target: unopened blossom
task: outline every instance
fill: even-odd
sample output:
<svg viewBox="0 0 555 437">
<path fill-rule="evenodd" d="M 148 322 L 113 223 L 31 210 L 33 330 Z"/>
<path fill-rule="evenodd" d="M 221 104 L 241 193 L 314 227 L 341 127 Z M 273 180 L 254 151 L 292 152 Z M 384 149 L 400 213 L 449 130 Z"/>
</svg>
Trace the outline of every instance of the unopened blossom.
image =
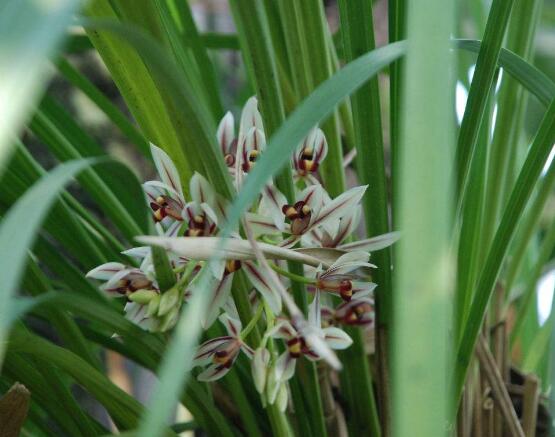
<svg viewBox="0 0 555 437">
<path fill-rule="evenodd" d="M 348 252 L 341 256 L 325 271 L 316 273 L 316 281 L 315 285 L 317 289 L 333 293 L 339 295 L 343 300 L 348 302 L 355 297 L 358 298 L 369 295 L 377 285 L 369 281 L 365 281 L 367 278 L 367 270 L 371 268 L 375 268 L 375 265 L 368 263 L 369 255 L 367 252 L 358 251 L 356 252 Z"/>
<path fill-rule="evenodd" d="M 227 330 L 228 335 L 209 340 L 201 345 L 198 349 L 193 361 L 193 367 L 200 366 L 206 367 L 198 376 L 198 381 L 213 381 L 222 377 L 230 370 L 241 351 L 249 358 L 254 357 L 254 352 L 240 337 L 242 326 L 239 320 L 231 317 L 225 313 L 220 316 L 220 320 Z"/>
</svg>

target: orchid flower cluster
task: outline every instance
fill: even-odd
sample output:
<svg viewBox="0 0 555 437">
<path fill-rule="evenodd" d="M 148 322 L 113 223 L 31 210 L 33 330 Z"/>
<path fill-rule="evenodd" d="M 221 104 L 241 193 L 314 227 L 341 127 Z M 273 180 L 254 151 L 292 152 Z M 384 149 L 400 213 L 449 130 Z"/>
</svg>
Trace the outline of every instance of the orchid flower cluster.
<svg viewBox="0 0 555 437">
<path fill-rule="evenodd" d="M 195 288 L 195 279 L 201 267 L 214 252 L 220 231 L 226 222 L 227 200 L 215 191 L 207 179 L 197 173 L 190 179 L 188 202 L 176 166 L 162 149 L 151 144 L 152 155 L 160 180 L 145 182 L 144 189 L 160 241 L 171 242 L 165 245 L 176 284 L 167 290 L 161 288 L 156 276 L 151 246 L 137 247 L 122 253 L 137 260 L 135 266 L 114 262 L 106 263 L 89 272 L 88 277 L 103 281 L 101 288 L 110 295 L 125 298 L 124 310 L 127 318 L 149 331 L 167 331 L 175 325 L 181 307 L 195 293 L 211 292 L 212 299 L 203 323 L 206 330 L 218 320 L 226 329 L 227 335 L 208 340 L 198 348 L 193 365 L 204 367 L 197 378 L 202 381 L 214 381 L 227 373 L 241 353 L 251 360 L 254 383 L 266 402 L 285 408 L 287 404 L 287 382 L 294 374 L 296 362 L 303 357 L 313 361 L 325 358 L 327 348 L 337 350 L 347 348 L 352 342 L 341 326 L 358 326 L 369 329 L 374 325 L 374 301 L 372 295 L 375 285 L 370 279 L 371 271 L 375 266 L 369 263 L 369 252 L 391 245 L 399 237 L 394 233 L 350 243 L 348 238 L 356 229 L 361 217 L 360 201 L 367 187 L 354 187 L 332 200 L 321 184 L 319 169 L 326 156 L 328 146 L 323 132 L 316 126 L 298 147 L 291 160 L 296 190 L 295 199 L 290 201 L 271 182 L 262 188 L 259 198 L 246 215 L 244 222 L 275 273 L 267 271 L 249 252 L 250 243 L 242 239 L 238 230 L 229 238 L 233 243 L 223 261 L 211 273 L 215 278 L 213 291 Z M 222 158 L 232 178 L 235 189 L 240 190 L 243 181 L 264 152 L 266 137 L 256 98 L 252 96 L 243 108 L 237 136 L 233 114 L 227 112 L 216 131 Z M 277 274 L 285 291 L 293 281 L 303 282 L 310 297 L 308 320 L 293 317 L 292 309 L 283 310 L 283 297 L 273 284 L 271 275 Z M 251 300 L 256 313 L 244 329 L 231 295 L 234 275 L 243 271 L 252 287 Z M 283 264 L 286 260 L 299 260 L 305 264 L 303 276 L 290 273 Z M 247 338 L 254 326 L 265 327 L 260 345 L 248 345 Z"/>
</svg>

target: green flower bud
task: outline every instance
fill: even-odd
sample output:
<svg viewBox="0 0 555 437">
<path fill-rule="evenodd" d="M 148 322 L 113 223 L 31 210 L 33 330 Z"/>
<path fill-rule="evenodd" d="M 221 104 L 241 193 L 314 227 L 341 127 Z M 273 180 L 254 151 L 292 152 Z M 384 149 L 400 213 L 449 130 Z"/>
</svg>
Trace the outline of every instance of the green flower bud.
<svg viewBox="0 0 555 437">
<path fill-rule="evenodd" d="M 156 295 L 156 296 L 151 299 L 148 305 L 146 316 L 147 317 L 152 317 L 157 313 L 161 298 L 159 294 Z"/>
<path fill-rule="evenodd" d="M 161 297 L 160 304 L 158 310 L 158 316 L 163 316 L 165 315 L 174 308 L 176 308 L 179 298 L 179 291 L 175 288 L 171 288 L 171 289 L 162 294 Z"/>
<path fill-rule="evenodd" d="M 143 305 L 149 304 L 151 300 L 157 296 L 159 296 L 157 292 L 153 290 L 138 290 L 128 295 L 129 300 L 140 304 Z"/>
</svg>

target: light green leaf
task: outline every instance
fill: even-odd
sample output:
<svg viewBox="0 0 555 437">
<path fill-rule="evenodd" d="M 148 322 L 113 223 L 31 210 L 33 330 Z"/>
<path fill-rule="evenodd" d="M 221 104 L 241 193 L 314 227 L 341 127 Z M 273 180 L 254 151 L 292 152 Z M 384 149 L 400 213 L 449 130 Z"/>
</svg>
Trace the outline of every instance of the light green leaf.
<svg viewBox="0 0 555 437">
<path fill-rule="evenodd" d="M 77 0 L 39 1 L 35 0 L 8 0 L 2 3 L 0 18 L 0 85 L 0 145 L 0 170 L 3 166 L 13 138 L 18 132 L 34 100 L 41 90 L 49 76 L 47 66 L 47 58 L 55 52 L 72 17 L 81 2 Z"/>
</svg>

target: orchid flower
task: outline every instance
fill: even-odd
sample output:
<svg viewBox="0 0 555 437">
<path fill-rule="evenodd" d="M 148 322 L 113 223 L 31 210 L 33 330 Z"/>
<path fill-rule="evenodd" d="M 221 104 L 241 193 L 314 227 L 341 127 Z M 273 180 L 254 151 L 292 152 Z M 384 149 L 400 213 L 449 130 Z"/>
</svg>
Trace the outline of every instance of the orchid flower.
<svg viewBox="0 0 555 437">
<path fill-rule="evenodd" d="M 116 262 L 108 262 L 97 267 L 86 274 L 86 277 L 100 280 L 106 282 L 102 285 L 101 289 L 110 295 L 118 297 L 127 296 L 136 291 L 145 289 L 154 290 L 159 290 L 153 278 L 148 276 L 143 270 Z"/>
<path fill-rule="evenodd" d="M 142 267 L 144 270 L 115 262 L 109 262 L 99 266 L 87 273 L 85 277 L 105 281 L 101 288 L 105 292 L 114 297 L 126 297 L 128 301 L 124 308 L 126 318 L 146 330 L 155 330 L 159 322 L 150 317 L 148 309 L 148 303 L 153 299 L 158 297 L 160 293 L 149 264 Z M 140 302 L 135 301 L 135 297 L 140 297 Z"/>
<path fill-rule="evenodd" d="M 217 131 L 217 139 L 226 165 L 232 174 L 235 174 L 235 167 L 237 148 L 237 140 L 234 133 L 235 129 L 234 124 L 234 118 L 232 113 L 228 111 L 224 116 L 220 122 Z"/>
<path fill-rule="evenodd" d="M 339 257 L 329 268 L 322 272 L 316 271 L 316 288 L 339 295 L 345 301 L 350 301 L 353 297 L 358 298 L 369 295 L 375 289 L 376 284 L 364 280 L 366 275 L 362 273 L 363 269 L 375 268 L 375 265 L 368 263 L 369 255 L 367 252 L 358 251 L 347 253 Z"/>
<path fill-rule="evenodd" d="M 260 215 L 270 216 L 273 220 L 276 228 L 285 233 L 292 235 L 279 245 L 285 247 L 290 247 L 294 245 L 304 236 L 310 236 L 311 231 L 323 229 L 330 234 L 336 234 L 339 219 L 358 205 L 366 189 L 366 186 L 354 187 L 332 200 L 325 201 L 325 192 L 320 184 L 309 186 L 298 194 L 294 204 L 288 204 L 284 195 L 271 185 L 265 187 L 260 207 Z"/>
<path fill-rule="evenodd" d="M 224 313 L 219 319 L 226 328 L 228 335 L 209 340 L 201 345 L 198 349 L 193 361 L 193 367 L 200 366 L 206 366 L 205 370 L 197 376 L 198 381 L 213 381 L 221 378 L 230 370 L 241 351 L 249 358 L 253 358 L 254 352 L 241 338 L 240 334 L 242 329 L 240 321 Z"/>
<path fill-rule="evenodd" d="M 146 194 L 156 222 L 161 222 L 165 225 L 169 225 L 174 221 L 183 221 L 182 212 L 185 202 L 179 174 L 173 162 L 165 151 L 151 143 L 150 147 L 155 166 L 161 181 L 148 181 L 143 184 L 143 188 Z"/>
<path fill-rule="evenodd" d="M 276 372 L 279 381 L 287 381 L 293 376 L 296 364 L 296 360 L 303 356 L 310 360 L 315 361 L 323 358 L 313 347 L 304 332 L 307 328 L 298 326 L 292 321 L 281 319 L 271 333 L 274 338 L 279 338 L 284 340 L 286 345 L 286 349 L 279 357 L 276 362 Z M 341 350 L 347 348 L 352 344 L 352 340 L 345 332 L 338 328 L 333 326 L 321 328 L 321 322 L 320 313 L 321 309 L 319 292 L 317 292 L 313 301 L 310 306 L 309 313 L 308 327 L 312 334 L 316 333 L 325 343 L 330 349 Z"/>
<path fill-rule="evenodd" d="M 369 329 L 374 327 L 375 319 L 375 306 L 373 298 L 369 297 L 361 297 L 343 303 L 336 308 L 335 309 L 328 306 L 321 306 L 321 316 L 323 326 L 330 326 L 339 324 L 351 326 L 357 326 Z"/>
<path fill-rule="evenodd" d="M 323 132 L 318 128 L 313 128 L 309 134 L 296 151 L 293 156 L 293 167 L 296 177 L 304 180 L 313 184 L 319 184 L 318 180 L 314 176 L 317 172 L 320 165 L 327 155 L 328 147 L 326 139 Z"/>
</svg>

